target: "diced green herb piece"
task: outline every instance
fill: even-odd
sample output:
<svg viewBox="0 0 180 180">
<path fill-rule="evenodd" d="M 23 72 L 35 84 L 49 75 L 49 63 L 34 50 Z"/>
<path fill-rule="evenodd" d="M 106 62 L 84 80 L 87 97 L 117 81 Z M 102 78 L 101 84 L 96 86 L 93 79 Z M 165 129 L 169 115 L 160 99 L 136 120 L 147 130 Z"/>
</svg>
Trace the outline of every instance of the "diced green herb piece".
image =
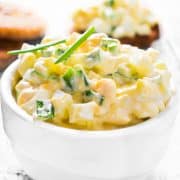
<svg viewBox="0 0 180 180">
<path fill-rule="evenodd" d="M 115 31 L 116 27 L 117 26 L 112 26 L 111 29 L 111 33 L 113 33 Z"/>
<path fill-rule="evenodd" d="M 30 73 L 33 75 L 37 76 L 42 79 L 47 80 L 59 80 L 59 76 L 55 74 L 51 74 L 48 76 L 46 76 L 35 70 L 34 70 Z"/>
<path fill-rule="evenodd" d="M 58 56 L 62 55 L 65 51 L 66 50 L 60 49 L 58 48 L 57 50 L 56 48 L 55 55 Z"/>
<path fill-rule="evenodd" d="M 44 103 L 42 102 L 44 101 L 41 101 L 37 100 L 36 103 L 37 110 L 38 108 L 42 108 Z"/>
<path fill-rule="evenodd" d="M 65 40 L 61 40 L 59 41 L 51 42 L 46 44 L 38 45 L 28 49 L 17 50 L 9 51 L 8 54 L 14 55 L 28 53 L 28 52 L 32 52 L 40 50 L 47 48 L 51 46 L 54 46 L 58 44 L 64 43 L 67 41 Z"/>
<path fill-rule="evenodd" d="M 74 69 L 73 68 L 69 68 L 63 76 L 62 78 L 63 78 L 66 84 L 69 88 L 73 90 L 74 88 L 73 84 L 73 80 L 75 73 Z"/>
<path fill-rule="evenodd" d="M 102 105 L 104 101 L 105 97 L 101 95 L 99 101 L 99 105 Z"/>
<path fill-rule="evenodd" d="M 83 97 L 85 102 L 88 102 L 93 100 L 95 96 L 95 92 L 91 90 L 87 90 L 83 92 Z"/>
<path fill-rule="evenodd" d="M 97 48 L 95 49 L 91 52 L 87 54 L 85 61 L 85 66 L 87 69 L 91 69 L 92 68 L 98 64 L 100 63 L 101 59 L 101 52 L 100 48 Z"/>
<path fill-rule="evenodd" d="M 52 53 L 52 52 L 47 50 L 43 50 L 42 52 L 42 56 L 45 57 L 50 57 Z"/>
<path fill-rule="evenodd" d="M 108 46 L 108 49 L 110 52 L 114 52 L 117 48 L 117 44 L 116 43 L 112 43 Z"/>
<path fill-rule="evenodd" d="M 84 74 L 83 70 L 79 69 L 81 70 L 77 70 L 77 74 L 81 77 L 82 77 L 85 85 L 88 86 L 89 86 L 89 82 L 87 77 L 85 73 Z"/>
<path fill-rule="evenodd" d="M 106 77 L 112 78 L 113 77 L 113 73 L 109 73 L 111 74 L 106 74 Z"/>
<path fill-rule="evenodd" d="M 37 119 L 44 121 L 46 121 L 52 119 L 54 116 L 54 108 L 50 101 L 46 100 L 45 101 L 43 100 L 37 100 L 36 103 L 36 113 Z"/>
<path fill-rule="evenodd" d="M 94 61 L 99 61 L 101 58 L 100 53 L 100 49 L 98 48 L 97 47 L 94 51 L 90 52 L 87 56 L 88 59 Z"/>
<path fill-rule="evenodd" d="M 83 43 L 95 32 L 95 28 L 93 27 L 89 28 L 83 35 L 82 33 L 81 37 L 72 45 L 61 55 L 60 54 L 60 58 L 59 56 L 56 62 L 55 62 L 56 64 L 60 62 L 65 61 L 73 54 L 75 50 L 79 48 L 79 46 Z"/>
<path fill-rule="evenodd" d="M 104 96 L 92 90 L 86 90 L 86 92 L 85 90 L 83 94 L 84 98 L 84 102 L 85 100 L 86 102 L 94 100 L 96 102 L 100 105 L 102 105 L 104 101 Z"/>
<path fill-rule="evenodd" d="M 43 79 L 47 79 L 46 78 L 44 75 L 37 71 L 36 70 L 32 70 L 31 74 L 33 75 L 37 75 L 39 77 Z"/>
<path fill-rule="evenodd" d="M 105 3 L 106 6 L 110 6 L 110 7 L 114 6 L 115 2 L 115 0 L 106 0 Z"/>
<path fill-rule="evenodd" d="M 122 79 L 127 82 L 132 82 L 138 80 L 136 79 L 140 79 L 139 78 L 138 74 L 134 73 L 135 74 L 127 74 L 124 69 L 120 68 L 117 70 L 117 71 L 111 74 L 107 74 L 107 77 L 111 78 L 118 81 L 120 79 Z"/>
<path fill-rule="evenodd" d="M 125 74 L 124 70 L 119 68 L 117 72 L 114 72 L 124 78 L 132 81 L 133 80 L 137 80 L 138 78 L 138 74 L 126 75 L 126 72 Z"/>
<path fill-rule="evenodd" d="M 92 97 L 94 94 L 92 90 L 87 90 L 84 92 L 85 96 L 90 97 Z"/>
<path fill-rule="evenodd" d="M 77 87 L 77 90 L 79 85 L 76 80 L 78 80 L 78 79 L 83 82 L 83 83 L 86 87 L 89 86 L 89 81 L 84 71 L 82 71 L 84 70 L 78 67 L 74 67 L 76 68 L 69 68 L 62 77 L 65 82 L 67 86 L 68 87 L 72 90 L 76 90 Z M 75 84 L 76 83 L 78 84 Z"/>
<path fill-rule="evenodd" d="M 59 76 L 55 74 L 50 74 L 48 77 L 49 80 L 59 80 Z"/>
<path fill-rule="evenodd" d="M 102 39 L 101 43 L 101 47 L 105 50 L 112 52 L 115 52 L 116 51 L 118 47 L 118 42 L 119 44 L 118 40 L 107 38 L 103 38 L 105 39 Z"/>
</svg>

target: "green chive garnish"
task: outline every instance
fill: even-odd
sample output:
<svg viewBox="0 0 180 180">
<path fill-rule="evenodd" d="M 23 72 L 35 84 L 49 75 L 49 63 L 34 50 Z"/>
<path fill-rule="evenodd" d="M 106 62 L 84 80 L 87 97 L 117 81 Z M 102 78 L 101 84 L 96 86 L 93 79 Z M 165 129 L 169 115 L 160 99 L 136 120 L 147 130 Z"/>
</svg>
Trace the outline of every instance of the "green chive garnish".
<svg viewBox="0 0 180 180">
<path fill-rule="evenodd" d="M 76 49 L 84 42 L 95 32 L 95 28 L 93 27 L 89 28 L 75 43 L 71 46 L 59 57 L 55 63 L 56 63 L 56 64 L 60 62 L 65 61 L 67 60 L 69 56 L 71 56 Z"/>
<path fill-rule="evenodd" d="M 41 45 L 38 45 L 34 47 L 28 49 L 18 50 L 9 51 L 8 54 L 12 55 L 23 54 L 29 52 L 31 52 L 44 49 L 49 47 L 52 46 L 62 43 L 65 43 L 67 41 L 65 40 L 59 40 L 61 41 L 57 41 Z"/>
<path fill-rule="evenodd" d="M 36 115 L 38 120 L 46 121 L 49 120 L 53 119 L 54 117 L 55 112 L 54 107 L 51 103 L 52 102 L 40 100 L 37 100 L 36 103 Z"/>
</svg>

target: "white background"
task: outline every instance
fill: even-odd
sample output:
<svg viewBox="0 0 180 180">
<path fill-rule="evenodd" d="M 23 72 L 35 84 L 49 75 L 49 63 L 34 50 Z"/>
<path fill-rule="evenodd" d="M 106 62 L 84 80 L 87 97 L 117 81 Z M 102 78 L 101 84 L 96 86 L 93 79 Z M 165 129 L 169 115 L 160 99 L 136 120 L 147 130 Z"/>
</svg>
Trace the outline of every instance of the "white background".
<svg viewBox="0 0 180 180">
<path fill-rule="evenodd" d="M 34 9 L 34 11 L 39 13 L 45 18 L 48 23 L 48 34 L 55 35 L 60 35 L 65 33 L 70 26 L 70 14 L 76 7 L 80 6 L 84 6 L 88 4 L 97 3 L 99 0 L 10 0 L 23 6 L 28 6 Z M 163 33 L 165 37 L 169 39 L 175 48 L 177 53 L 180 55 L 180 0 L 144 0 L 144 3 L 149 5 L 152 8 L 159 18 L 163 25 Z M 169 180 L 173 180 L 177 179 L 180 180 L 180 117 L 176 122 L 168 152 L 166 156 L 161 163 L 157 171 L 161 176 L 162 180 L 167 179 L 164 177 L 170 176 Z M 6 168 L 17 167 L 18 165 L 13 153 L 11 150 L 5 135 L 3 131 L 0 117 L 0 175 Z M 154 180 L 153 178 L 149 180 Z M 9 1 L 5 0 L 3 1 Z"/>
</svg>

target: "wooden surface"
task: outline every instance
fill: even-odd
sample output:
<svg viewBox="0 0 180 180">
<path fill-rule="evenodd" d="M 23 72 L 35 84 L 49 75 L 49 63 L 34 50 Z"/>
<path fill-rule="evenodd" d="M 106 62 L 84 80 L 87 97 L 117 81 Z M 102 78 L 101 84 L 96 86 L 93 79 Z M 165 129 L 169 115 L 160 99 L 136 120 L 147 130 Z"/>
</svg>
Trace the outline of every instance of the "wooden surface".
<svg viewBox="0 0 180 180">
<path fill-rule="evenodd" d="M 21 5 L 27 5 L 33 8 L 47 19 L 49 28 L 48 31 L 49 34 L 55 34 L 60 35 L 66 33 L 67 28 L 70 26 L 69 19 L 69 14 L 75 7 L 79 6 L 83 6 L 87 4 L 97 2 L 97 0 L 60 0 L 48 0 L 44 1 L 32 0 L 26 0 L 22 1 L 16 0 L 11 0 L 17 3 L 21 3 Z M 174 57 L 180 58 L 180 0 L 170 0 L 172 1 L 164 0 L 144 0 L 146 4 L 150 6 L 158 16 L 162 23 L 163 27 L 163 36 L 170 41 L 170 45 L 169 50 L 173 52 Z M 169 148 L 167 154 L 161 162 L 156 172 L 151 175 L 147 180 L 180 180 L 180 118 L 178 118 L 175 124 Z M 10 146 L 2 127 L 1 116 L 0 119 L 0 180 L 13 180 L 22 179 L 27 180 L 27 176 L 17 176 L 16 174 L 17 170 L 21 170 L 22 169 L 15 157 Z"/>
</svg>

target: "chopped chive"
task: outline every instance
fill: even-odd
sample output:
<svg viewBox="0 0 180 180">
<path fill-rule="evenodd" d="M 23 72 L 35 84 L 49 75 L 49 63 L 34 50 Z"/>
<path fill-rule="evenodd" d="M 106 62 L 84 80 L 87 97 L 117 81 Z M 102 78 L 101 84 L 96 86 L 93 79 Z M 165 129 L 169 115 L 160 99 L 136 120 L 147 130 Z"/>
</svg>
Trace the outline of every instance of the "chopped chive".
<svg viewBox="0 0 180 180">
<path fill-rule="evenodd" d="M 104 96 L 100 96 L 99 105 L 103 105 L 103 103 L 105 99 L 105 97 Z"/>
<path fill-rule="evenodd" d="M 36 103 L 36 118 L 39 120 L 46 121 L 51 119 L 54 118 L 54 114 L 55 112 L 54 107 L 48 100 L 44 101 L 46 100 L 42 101 L 44 100 L 37 100 Z"/>
<path fill-rule="evenodd" d="M 43 102 L 38 100 L 36 101 L 36 105 L 38 108 L 42 108 L 43 106 Z"/>
<path fill-rule="evenodd" d="M 108 6 L 112 6 L 110 7 L 114 6 L 115 2 L 115 0 L 108 0 L 104 3 Z"/>
<path fill-rule="evenodd" d="M 62 49 L 56 49 L 55 51 L 55 55 L 58 57 L 66 51 Z"/>
<path fill-rule="evenodd" d="M 125 74 L 125 73 L 122 69 L 118 69 L 118 71 L 114 73 L 117 74 L 122 77 L 129 80 L 137 80 L 138 79 L 138 75 L 137 74 L 133 74 L 129 75 L 129 76 Z"/>
<path fill-rule="evenodd" d="M 43 49 L 48 48 L 48 47 L 56 45 L 61 43 L 65 43 L 67 41 L 65 40 L 59 40 L 61 41 L 57 41 L 45 44 L 39 45 L 36 46 L 28 49 L 17 50 L 9 51 L 8 54 L 12 55 L 23 54 L 29 52 L 37 51 Z"/>
<path fill-rule="evenodd" d="M 45 57 L 50 57 L 52 54 L 52 52 L 47 50 L 43 50 L 42 52 L 42 56 Z"/>
<path fill-rule="evenodd" d="M 73 68 L 69 68 L 65 73 L 62 78 L 63 78 L 67 86 L 68 86 L 72 91 L 74 87 L 73 86 L 72 80 L 74 76 L 75 73 Z"/>
<path fill-rule="evenodd" d="M 103 103 L 105 99 L 106 98 L 102 95 L 92 90 L 87 90 L 83 92 L 83 97 L 85 102 L 92 101 L 93 100 L 99 104 L 99 105 L 103 105 Z"/>
<path fill-rule="evenodd" d="M 42 74 L 35 70 L 34 69 L 31 73 L 32 75 L 36 75 L 41 78 L 45 79 L 46 77 Z"/>
<path fill-rule="evenodd" d="M 89 28 L 75 43 L 71 46 L 61 55 L 60 54 L 60 58 L 59 56 L 56 62 L 55 62 L 56 64 L 63 61 L 66 61 L 68 57 L 72 55 L 75 50 L 84 42 L 95 32 L 95 28 L 93 27 Z"/>
<path fill-rule="evenodd" d="M 84 92 L 85 96 L 90 97 L 94 95 L 92 90 L 87 90 Z"/>
<path fill-rule="evenodd" d="M 101 47 L 105 50 L 112 52 L 115 52 L 118 48 L 118 43 L 120 42 L 114 39 L 109 38 L 105 38 L 103 39 L 102 39 L 101 43 Z"/>
<path fill-rule="evenodd" d="M 96 49 L 89 53 L 87 57 L 89 60 L 98 61 L 101 59 L 100 50 L 101 49 L 97 48 Z"/>
<path fill-rule="evenodd" d="M 83 79 L 85 85 L 88 86 L 89 86 L 89 81 L 86 75 L 83 71 L 84 70 L 79 69 L 81 70 L 77 70 L 77 74 L 81 76 Z"/>
</svg>

